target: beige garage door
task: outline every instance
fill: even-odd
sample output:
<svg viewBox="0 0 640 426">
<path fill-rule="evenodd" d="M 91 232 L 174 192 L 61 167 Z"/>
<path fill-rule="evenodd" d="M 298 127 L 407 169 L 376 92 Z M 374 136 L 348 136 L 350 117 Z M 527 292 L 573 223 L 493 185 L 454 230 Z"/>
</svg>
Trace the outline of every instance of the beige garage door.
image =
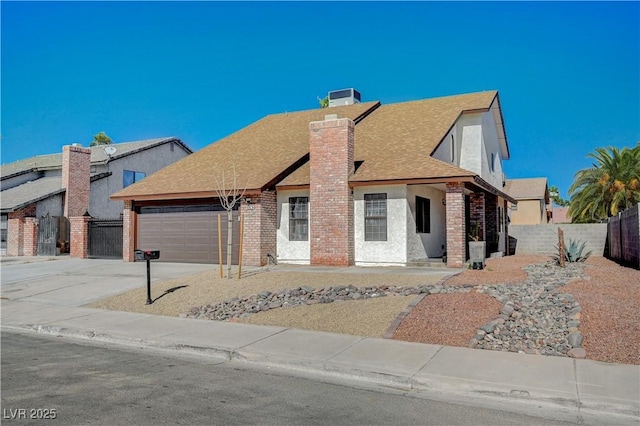
<svg viewBox="0 0 640 426">
<path fill-rule="evenodd" d="M 160 250 L 160 261 L 169 262 L 208 263 L 218 264 L 218 226 L 217 217 L 221 214 L 222 226 L 222 241 L 223 263 L 226 263 L 227 241 L 227 212 L 206 212 L 160 213 L 138 215 L 138 222 L 137 249 L 148 250 Z M 233 241 L 232 264 L 238 264 L 239 233 L 238 212 L 233 212 Z"/>
</svg>

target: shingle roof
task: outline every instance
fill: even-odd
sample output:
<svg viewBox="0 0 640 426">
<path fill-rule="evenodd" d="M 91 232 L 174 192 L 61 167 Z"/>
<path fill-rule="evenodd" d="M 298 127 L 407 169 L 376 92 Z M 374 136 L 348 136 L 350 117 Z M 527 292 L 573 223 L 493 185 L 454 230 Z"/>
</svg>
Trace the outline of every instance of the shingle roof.
<svg viewBox="0 0 640 426">
<path fill-rule="evenodd" d="M 323 120 L 326 114 L 336 114 L 341 118 L 350 118 L 356 122 L 355 137 L 355 160 L 363 162 L 349 181 L 361 182 L 449 177 L 475 177 L 475 173 L 430 157 L 462 113 L 473 111 L 490 111 L 498 97 L 497 91 L 489 91 L 380 106 L 379 102 L 375 102 L 282 114 L 270 115 L 199 151 L 112 195 L 116 199 L 164 199 L 215 196 L 216 181 L 214 175 L 220 178 L 223 169 L 228 182 L 234 163 L 238 180 L 238 187 L 253 190 L 264 189 L 270 185 L 309 185 L 309 122 Z M 505 151 L 508 156 L 508 148 L 504 139 Z"/>
<path fill-rule="evenodd" d="M 62 153 L 35 156 L 7 164 L 3 164 L 0 168 L 0 177 L 5 178 L 34 170 L 57 169 L 62 168 Z M 129 155 L 136 152 L 170 141 L 181 144 L 187 151 L 192 152 L 183 142 L 174 137 L 160 138 L 120 143 L 110 145 L 117 149 L 116 153 L 111 157 L 111 160 Z M 108 157 L 104 151 L 103 146 L 90 147 L 91 151 L 91 161 L 93 164 L 100 163 L 107 161 Z"/>
<path fill-rule="evenodd" d="M 215 196 L 216 182 L 215 175 L 220 181 L 224 170 L 228 190 L 233 173 L 233 165 L 235 165 L 238 187 L 253 190 L 261 189 L 274 184 L 281 179 L 281 174 L 308 154 L 309 138 L 309 122 L 323 120 L 326 114 L 335 114 L 355 120 L 380 104 L 376 102 L 367 102 L 353 105 L 288 113 L 270 115 L 168 166 L 139 182 L 113 194 L 111 198 L 128 199 L 150 196 L 156 197 L 165 196 L 169 198 L 195 196 Z"/>
<path fill-rule="evenodd" d="M 517 200 L 532 199 L 538 199 L 547 200 L 547 178 L 527 178 L 525 179 L 516 179 L 506 180 L 505 183 L 504 192 Z"/>
<path fill-rule="evenodd" d="M 354 175 L 350 178 L 350 182 L 447 177 L 475 176 L 474 173 L 434 158 L 430 156 L 461 114 L 465 111 L 484 110 L 490 107 L 497 95 L 496 91 L 484 92 L 385 105 L 380 106 L 364 120 L 356 126 L 354 160 L 363 162 Z M 279 184 L 284 185 L 309 185 L 309 164 L 307 163 Z"/>
<path fill-rule="evenodd" d="M 65 191 L 62 187 L 61 176 L 55 176 L 51 177 L 46 177 L 31 181 L 18 186 L 7 189 L 2 191 L 0 197 L 1 209 L 3 212 L 10 211 L 14 211 L 30 204 L 41 200 Z"/>
</svg>

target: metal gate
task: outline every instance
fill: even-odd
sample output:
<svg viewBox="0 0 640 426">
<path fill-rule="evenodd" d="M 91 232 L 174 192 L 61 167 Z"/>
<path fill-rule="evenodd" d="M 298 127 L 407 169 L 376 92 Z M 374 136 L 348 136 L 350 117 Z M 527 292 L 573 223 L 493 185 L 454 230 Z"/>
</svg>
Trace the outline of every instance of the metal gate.
<svg viewBox="0 0 640 426">
<path fill-rule="evenodd" d="M 92 258 L 122 258 L 123 244 L 123 221 L 115 219 L 91 219 L 88 224 L 88 255 Z"/>
<path fill-rule="evenodd" d="M 64 217 L 52 216 L 48 215 L 41 217 L 38 223 L 38 233 L 37 254 L 41 256 L 54 256 L 67 250 L 65 250 L 68 245 L 70 228 L 68 219 Z"/>
</svg>

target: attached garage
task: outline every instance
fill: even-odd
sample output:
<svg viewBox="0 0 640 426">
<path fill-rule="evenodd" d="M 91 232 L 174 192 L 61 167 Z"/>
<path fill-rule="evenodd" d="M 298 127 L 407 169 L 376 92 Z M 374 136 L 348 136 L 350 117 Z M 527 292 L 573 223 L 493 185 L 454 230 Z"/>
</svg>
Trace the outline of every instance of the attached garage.
<svg viewBox="0 0 640 426">
<path fill-rule="evenodd" d="M 222 255 L 223 263 L 226 263 L 227 246 L 227 231 L 228 227 L 226 211 L 210 211 L 162 213 L 154 209 L 143 209 L 138 216 L 137 227 L 137 249 L 150 250 L 160 250 L 160 261 L 171 262 L 206 263 L 218 264 L 218 216 L 220 216 L 222 231 Z M 239 218 L 238 211 L 233 211 L 233 241 L 232 264 L 238 264 L 239 234 Z"/>
</svg>

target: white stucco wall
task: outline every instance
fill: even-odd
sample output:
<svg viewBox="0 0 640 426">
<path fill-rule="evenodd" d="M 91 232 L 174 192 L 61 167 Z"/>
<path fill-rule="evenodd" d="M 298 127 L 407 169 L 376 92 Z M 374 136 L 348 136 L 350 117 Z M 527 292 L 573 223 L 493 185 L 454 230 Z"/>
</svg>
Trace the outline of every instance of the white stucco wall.
<svg viewBox="0 0 640 426">
<path fill-rule="evenodd" d="M 277 234 L 277 254 L 278 262 L 282 263 L 303 264 L 310 264 L 310 241 L 289 241 L 289 197 L 309 197 L 309 190 L 277 190 L 277 221 L 278 225 Z M 309 221 L 313 212 L 309 211 Z"/>
<path fill-rule="evenodd" d="M 443 248 L 446 244 L 446 206 L 442 204 L 442 200 L 446 197 L 446 193 L 436 188 L 424 185 L 409 185 L 407 188 L 407 220 L 406 224 L 407 242 L 407 261 L 412 262 L 425 261 L 431 258 L 440 258 L 444 250 Z M 430 212 L 431 224 L 429 233 L 416 233 L 416 206 L 415 197 L 419 196 L 430 200 Z"/>
<path fill-rule="evenodd" d="M 482 114 L 482 138 L 484 150 L 483 165 L 481 177 L 498 189 L 502 190 L 503 176 L 503 172 L 501 150 L 496 127 L 492 112 L 487 112 Z M 494 169 L 491 171 L 491 159 L 493 153 L 495 156 Z"/>
<path fill-rule="evenodd" d="M 498 189 L 502 189 L 503 170 L 501 153 L 496 126 L 492 112 L 484 112 L 486 113 L 468 114 L 461 116 L 435 152 L 433 157 L 475 173 Z M 451 134 L 455 139 L 455 151 L 453 164 L 451 161 Z M 495 169 L 491 170 L 491 153 L 496 154 Z"/>
<path fill-rule="evenodd" d="M 407 185 L 356 187 L 354 191 L 354 217 L 355 261 L 356 265 L 368 266 L 379 265 L 404 265 L 407 260 L 407 248 L 406 227 L 408 210 L 406 201 L 407 193 Z M 387 193 L 387 241 L 365 241 L 364 222 L 364 194 Z"/>
<path fill-rule="evenodd" d="M 459 166 L 464 169 L 471 171 L 482 176 L 483 147 L 482 144 L 482 126 L 480 114 L 468 114 L 461 117 L 458 121 L 457 125 L 461 130 L 461 149 Z"/>
</svg>

